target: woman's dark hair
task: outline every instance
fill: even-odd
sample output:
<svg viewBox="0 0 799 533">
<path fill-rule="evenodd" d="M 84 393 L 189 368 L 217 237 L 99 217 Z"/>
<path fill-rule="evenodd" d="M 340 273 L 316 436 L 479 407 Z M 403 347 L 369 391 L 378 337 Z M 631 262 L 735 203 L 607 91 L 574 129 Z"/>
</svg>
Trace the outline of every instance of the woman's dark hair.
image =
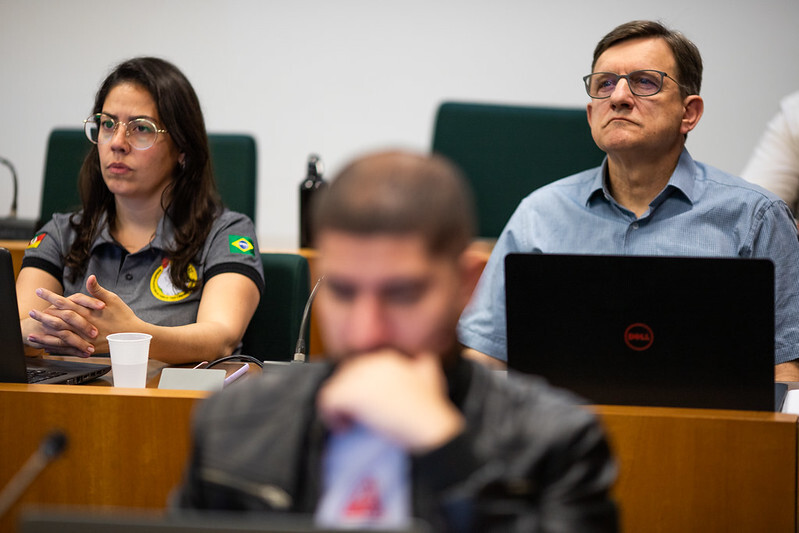
<svg viewBox="0 0 799 533">
<path fill-rule="evenodd" d="M 159 126 L 168 131 L 179 153 L 183 154 L 184 160 L 175 167 L 172 180 L 165 190 L 161 199 L 162 207 L 174 226 L 174 249 L 168 250 L 171 262 L 170 277 L 173 284 L 183 290 L 191 290 L 193 283 L 188 274 L 188 266 L 202 248 L 215 218 L 221 209 L 210 160 L 208 140 L 199 100 L 190 83 L 178 68 L 166 61 L 151 57 L 141 57 L 128 60 L 116 66 L 102 84 L 96 95 L 92 114 L 100 113 L 110 91 L 119 84 L 130 83 L 140 86 L 148 91 L 155 102 L 161 122 Z M 71 216 L 70 223 L 77 235 L 65 260 L 66 265 L 70 268 L 72 282 L 85 273 L 92 243 L 101 229 L 100 225 L 104 214 L 109 227 L 113 227 L 116 215 L 114 197 L 106 186 L 102 177 L 97 146 L 93 144 L 80 169 L 78 185 L 83 207 L 82 211 Z"/>
</svg>

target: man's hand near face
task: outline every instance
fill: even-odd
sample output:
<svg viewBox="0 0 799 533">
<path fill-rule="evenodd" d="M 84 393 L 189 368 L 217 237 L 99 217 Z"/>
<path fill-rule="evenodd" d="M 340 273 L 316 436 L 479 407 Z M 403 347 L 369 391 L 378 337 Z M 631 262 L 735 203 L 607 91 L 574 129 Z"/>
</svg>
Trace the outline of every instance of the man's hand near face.
<svg viewBox="0 0 799 533">
<path fill-rule="evenodd" d="M 424 453 L 448 442 L 463 430 L 464 419 L 449 398 L 439 355 L 428 353 L 410 357 L 389 348 L 374 353 L 362 354 L 344 359 L 321 389 L 317 398 L 317 406 L 325 423 L 334 431 L 344 429 L 356 421 L 393 440 L 412 453 Z"/>
</svg>

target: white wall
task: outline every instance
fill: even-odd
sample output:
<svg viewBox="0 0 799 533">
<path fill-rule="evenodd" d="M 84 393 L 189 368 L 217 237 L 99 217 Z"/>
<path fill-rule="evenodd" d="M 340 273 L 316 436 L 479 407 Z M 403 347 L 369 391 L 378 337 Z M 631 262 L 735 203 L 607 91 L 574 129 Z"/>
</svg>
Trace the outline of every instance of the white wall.
<svg viewBox="0 0 799 533">
<path fill-rule="evenodd" d="M 701 48 L 705 63 L 703 94 L 707 109 L 700 125 L 689 137 L 689 150 L 699 159 L 734 173 L 739 172 L 781 97 L 799 88 L 799 71 L 797 67 L 799 4 L 796 0 L 627 0 L 540 2 L 516 0 L 471 1 L 195 0 L 138 0 L 134 2 L 0 0 L 0 150 L 0 155 L 13 161 L 21 178 L 19 216 L 34 218 L 38 215 L 46 138 L 53 126 L 78 126 L 89 112 L 98 85 L 115 63 L 135 55 L 158 55 L 174 62 L 185 72 L 199 94 L 209 131 L 245 131 L 255 135 L 259 148 L 258 233 L 262 247 L 293 248 L 297 241 L 297 190 L 309 152 L 321 153 L 330 175 L 351 156 L 372 148 L 391 146 L 428 149 L 436 105 L 447 99 L 582 107 L 587 101 L 579 78 L 588 72 L 594 43 L 615 25 L 636 18 L 655 18 L 686 33 Z M 7 212 L 11 188 L 4 169 L 0 169 L 0 217 Z"/>
</svg>

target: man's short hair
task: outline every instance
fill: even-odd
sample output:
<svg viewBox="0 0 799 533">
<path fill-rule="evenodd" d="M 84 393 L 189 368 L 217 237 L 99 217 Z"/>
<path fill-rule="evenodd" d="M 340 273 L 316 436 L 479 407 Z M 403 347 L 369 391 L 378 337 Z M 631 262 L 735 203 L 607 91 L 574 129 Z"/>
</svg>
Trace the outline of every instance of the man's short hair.
<svg viewBox="0 0 799 533">
<path fill-rule="evenodd" d="M 700 94 L 703 67 L 700 53 L 695 44 L 678 31 L 668 29 L 659 22 L 643 20 L 636 20 L 619 25 L 601 39 L 594 50 L 593 60 L 591 68 L 592 72 L 600 55 L 612 46 L 631 39 L 657 37 L 664 39 L 671 49 L 674 56 L 678 72 L 672 74 L 680 83 L 683 96 Z"/>
<path fill-rule="evenodd" d="M 398 235 L 417 235 L 423 238 L 430 254 L 457 256 L 467 248 L 474 236 L 475 220 L 472 194 L 461 173 L 452 163 L 440 156 L 395 151 L 376 153 L 358 159 L 346 166 L 320 194 L 313 207 L 313 232 L 316 237 L 328 229 L 366 236 L 383 234 Z"/>
</svg>

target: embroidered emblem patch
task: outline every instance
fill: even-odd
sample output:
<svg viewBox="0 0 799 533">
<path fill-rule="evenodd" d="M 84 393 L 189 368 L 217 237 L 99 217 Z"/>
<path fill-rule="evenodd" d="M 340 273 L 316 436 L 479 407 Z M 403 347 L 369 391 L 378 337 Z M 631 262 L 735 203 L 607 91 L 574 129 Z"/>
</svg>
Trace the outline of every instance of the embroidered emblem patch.
<svg viewBox="0 0 799 533">
<path fill-rule="evenodd" d="M 150 281 L 150 289 L 153 296 L 159 300 L 167 302 L 173 302 L 181 300 L 190 295 L 191 291 L 182 291 L 175 287 L 170 278 L 170 271 L 171 263 L 168 259 L 164 258 L 160 266 L 153 274 Z M 188 274 L 191 281 L 190 285 L 193 287 L 197 280 L 197 272 L 194 266 L 190 264 L 188 267 Z"/>
<path fill-rule="evenodd" d="M 237 253 L 242 254 L 255 255 L 253 243 L 249 238 L 243 236 L 233 235 L 229 235 L 229 245 L 230 253 Z"/>
<path fill-rule="evenodd" d="M 46 233 L 40 233 L 33 237 L 29 242 L 26 248 L 26 249 L 37 248 L 46 235 Z"/>
</svg>

